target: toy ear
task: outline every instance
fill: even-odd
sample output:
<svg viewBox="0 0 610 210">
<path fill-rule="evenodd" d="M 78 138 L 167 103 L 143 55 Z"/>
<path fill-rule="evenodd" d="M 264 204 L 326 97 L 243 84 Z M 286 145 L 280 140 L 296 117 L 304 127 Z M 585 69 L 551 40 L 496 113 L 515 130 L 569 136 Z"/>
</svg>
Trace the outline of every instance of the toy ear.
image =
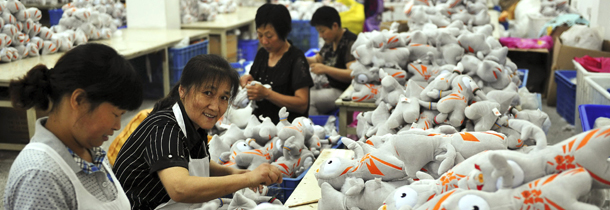
<svg viewBox="0 0 610 210">
<path fill-rule="evenodd" d="M 547 145 L 547 141 L 545 132 L 539 127 L 535 125 L 528 121 L 524 120 L 515 119 L 511 119 L 509 120 L 508 121 L 508 126 L 520 132 L 521 134 L 521 140 L 534 139 L 536 140 L 536 149 L 539 150 L 545 149 Z"/>
<path fill-rule="evenodd" d="M 490 155 L 490 161 L 491 163 L 494 167 L 492 174 L 491 174 L 493 178 L 498 178 L 498 188 L 501 189 L 508 189 L 512 188 L 513 178 L 513 172 L 506 159 L 501 155 L 499 155 L 494 153 Z"/>
</svg>

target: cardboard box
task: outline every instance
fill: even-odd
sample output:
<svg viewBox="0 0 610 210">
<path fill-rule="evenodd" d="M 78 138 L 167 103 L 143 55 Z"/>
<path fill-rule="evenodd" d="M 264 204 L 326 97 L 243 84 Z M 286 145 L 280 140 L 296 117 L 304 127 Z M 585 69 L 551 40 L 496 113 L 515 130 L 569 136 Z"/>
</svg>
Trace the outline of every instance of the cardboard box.
<svg viewBox="0 0 610 210">
<path fill-rule="evenodd" d="M 552 106 L 556 106 L 556 84 L 553 78 L 555 78 L 554 71 L 557 70 L 576 70 L 572 62 L 574 57 L 581 57 L 585 55 L 588 55 L 592 57 L 610 57 L 610 40 L 604 40 L 602 44 L 602 51 L 598 51 L 563 45 L 558 37 L 554 41 L 553 56 L 553 62 L 549 76 L 546 95 L 547 101 L 547 105 Z"/>
<path fill-rule="evenodd" d="M 226 40 L 227 52 L 227 56 L 226 58 L 228 62 L 237 62 L 237 48 L 238 40 L 236 35 L 232 34 L 228 34 L 226 35 L 227 41 Z M 220 36 L 216 35 L 210 35 L 209 38 L 209 54 L 213 54 L 222 56 L 221 53 L 221 49 Z"/>
</svg>

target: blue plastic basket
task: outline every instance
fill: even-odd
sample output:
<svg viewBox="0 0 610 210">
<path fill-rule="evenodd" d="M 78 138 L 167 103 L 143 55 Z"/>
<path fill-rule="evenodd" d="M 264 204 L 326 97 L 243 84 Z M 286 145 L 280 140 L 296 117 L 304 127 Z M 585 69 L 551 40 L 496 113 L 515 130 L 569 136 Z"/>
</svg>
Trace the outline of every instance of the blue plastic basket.
<svg viewBox="0 0 610 210">
<path fill-rule="evenodd" d="M 288 34 L 288 39 L 292 41 L 292 44 L 303 51 L 306 51 L 311 48 L 318 48 L 318 33 L 315 28 L 309 24 L 309 20 L 292 20 L 292 31 Z"/>
<path fill-rule="evenodd" d="M 239 40 L 238 43 L 238 60 L 243 59 L 247 61 L 253 61 L 256 55 L 258 49 L 259 41 L 256 39 L 252 40 Z"/>
<path fill-rule="evenodd" d="M 527 84 L 529 70 L 527 69 L 518 69 L 518 75 L 520 79 L 522 82 L 520 86 L 519 87 L 519 88 L 526 87 L 526 83 Z"/>
<path fill-rule="evenodd" d="M 50 9 L 48 10 L 50 18 L 50 25 L 53 26 L 58 24 L 63 14 L 63 10 L 60 8 L 58 9 Z"/>
<path fill-rule="evenodd" d="M 269 190 L 268 195 L 276 197 L 278 199 L 283 202 L 284 204 L 301 181 L 308 171 L 310 169 L 308 169 L 305 171 L 300 175 L 296 178 L 283 178 L 283 182 L 279 184 L 275 184 L 268 187 Z"/>
<path fill-rule="evenodd" d="M 555 71 L 555 81 L 557 84 L 557 93 L 561 94 L 557 94 L 557 105 L 556 109 L 559 115 L 563 117 L 570 124 L 574 125 L 574 116 L 576 93 L 576 84 L 572 83 L 570 80 L 576 77 L 576 71 L 572 70 L 562 70 L 558 71 Z"/>
<path fill-rule="evenodd" d="M 203 54 L 207 54 L 208 44 L 208 40 L 200 42 L 181 48 L 168 48 L 169 59 L 170 63 L 169 62 L 170 70 L 170 83 L 172 86 L 178 82 L 182 73 L 183 68 L 192 57 Z"/>
<path fill-rule="evenodd" d="M 595 120 L 600 117 L 603 117 L 610 118 L 610 105 L 587 104 L 581 104 L 578 109 L 580 116 L 582 128 L 584 133 L 585 132 L 591 130 L 594 128 Z"/>
<path fill-rule="evenodd" d="M 306 56 L 304 57 L 311 57 L 315 55 L 319 52 L 319 49 L 317 48 L 313 48 L 309 49 L 307 52 L 306 51 L 304 55 Z"/>
<path fill-rule="evenodd" d="M 243 63 L 244 64 L 238 62 L 232 63 L 231 62 L 231 67 L 236 70 L 239 74 L 240 77 L 244 75 L 245 73 L 245 67 L 249 65 L 253 62 L 251 61 L 247 61 Z"/>
</svg>

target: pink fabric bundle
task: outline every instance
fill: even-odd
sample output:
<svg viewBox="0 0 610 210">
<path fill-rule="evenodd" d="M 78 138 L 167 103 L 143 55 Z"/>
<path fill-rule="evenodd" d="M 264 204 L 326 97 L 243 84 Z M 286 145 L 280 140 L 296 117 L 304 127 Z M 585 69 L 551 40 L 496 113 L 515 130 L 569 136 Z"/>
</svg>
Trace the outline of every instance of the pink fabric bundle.
<svg viewBox="0 0 610 210">
<path fill-rule="evenodd" d="M 582 57 L 575 57 L 574 60 L 582 65 L 586 70 L 594 72 L 599 72 L 610 73 L 610 58 L 606 57 L 591 57 L 587 55 L 586 55 Z"/>
<path fill-rule="evenodd" d="M 503 37 L 499 39 L 500 43 L 504 46 L 511 48 L 528 49 L 538 49 L 545 48 L 549 50 L 549 51 L 552 49 L 553 45 L 553 41 L 551 36 L 543 36 L 543 37 L 536 39 L 532 39 L 513 37 Z"/>
</svg>

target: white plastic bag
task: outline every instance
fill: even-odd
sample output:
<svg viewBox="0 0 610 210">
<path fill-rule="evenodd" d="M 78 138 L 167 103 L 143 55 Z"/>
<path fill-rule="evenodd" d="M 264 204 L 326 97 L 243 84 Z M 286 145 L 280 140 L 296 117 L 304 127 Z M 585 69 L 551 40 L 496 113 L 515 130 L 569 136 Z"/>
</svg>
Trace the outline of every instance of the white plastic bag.
<svg viewBox="0 0 610 210">
<path fill-rule="evenodd" d="M 601 34 L 602 32 L 598 27 L 593 28 L 582 25 L 574 25 L 569 29 L 563 33 L 562 33 L 560 37 L 563 45 L 571 46 L 576 47 L 600 51 L 602 47 L 603 38 Z"/>
</svg>

